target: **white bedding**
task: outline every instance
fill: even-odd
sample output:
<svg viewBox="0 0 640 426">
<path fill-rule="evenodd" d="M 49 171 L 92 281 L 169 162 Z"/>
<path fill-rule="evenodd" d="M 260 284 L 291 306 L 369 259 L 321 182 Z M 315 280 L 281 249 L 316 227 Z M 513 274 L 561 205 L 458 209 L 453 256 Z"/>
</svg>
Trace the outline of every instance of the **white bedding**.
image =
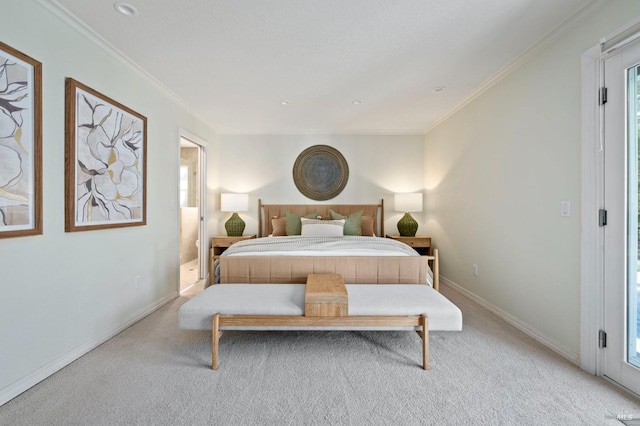
<svg viewBox="0 0 640 426">
<path fill-rule="evenodd" d="M 287 236 L 285 237 L 272 237 L 253 239 L 237 242 L 226 250 L 222 255 L 243 256 L 420 256 L 415 250 L 406 244 L 387 238 L 352 236 L 328 237 Z"/>
</svg>

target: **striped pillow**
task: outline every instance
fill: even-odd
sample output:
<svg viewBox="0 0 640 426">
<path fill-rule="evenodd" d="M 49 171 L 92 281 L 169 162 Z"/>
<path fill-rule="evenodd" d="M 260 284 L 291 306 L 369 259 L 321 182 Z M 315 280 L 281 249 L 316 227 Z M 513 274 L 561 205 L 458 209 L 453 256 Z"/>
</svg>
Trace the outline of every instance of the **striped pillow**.
<svg viewBox="0 0 640 426">
<path fill-rule="evenodd" d="M 345 221 L 344 219 L 338 220 L 324 220 L 301 218 L 302 229 L 301 234 L 303 236 L 343 236 Z"/>
</svg>

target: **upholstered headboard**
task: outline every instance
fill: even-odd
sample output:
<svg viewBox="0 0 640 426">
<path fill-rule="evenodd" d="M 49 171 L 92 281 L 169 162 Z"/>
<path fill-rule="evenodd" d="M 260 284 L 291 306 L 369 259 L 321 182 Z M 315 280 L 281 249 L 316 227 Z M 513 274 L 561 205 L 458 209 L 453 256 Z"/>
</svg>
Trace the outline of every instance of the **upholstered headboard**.
<svg viewBox="0 0 640 426">
<path fill-rule="evenodd" d="M 302 216 L 316 212 L 325 219 L 330 217 L 329 209 L 335 212 L 345 216 L 363 210 L 363 216 L 372 216 L 376 236 L 384 236 L 384 200 L 382 199 L 379 204 L 263 204 L 259 198 L 258 202 L 259 212 L 259 237 L 264 237 L 270 235 L 273 231 L 271 219 L 285 216 L 285 211 Z"/>
</svg>

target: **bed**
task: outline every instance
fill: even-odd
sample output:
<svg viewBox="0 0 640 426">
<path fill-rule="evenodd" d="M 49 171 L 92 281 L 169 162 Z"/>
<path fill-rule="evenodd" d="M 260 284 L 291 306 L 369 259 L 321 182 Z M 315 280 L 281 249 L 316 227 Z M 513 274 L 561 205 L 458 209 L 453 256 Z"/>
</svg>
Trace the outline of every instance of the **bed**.
<svg viewBox="0 0 640 426">
<path fill-rule="evenodd" d="M 239 242 L 228 248 L 214 265 L 214 283 L 264 283 L 305 284 L 308 275 L 326 273 L 342 275 L 346 284 L 427 284 L 439 290 L 439 262 L 437 250 L 430 256 L 421 256 L 412 248 L 400 242 L 384 238 L 384 200 L 376 204 L 264 204 L 259 200 L 258 238 Z M 310 237 L 303 235 L 291 235 L 301 229 L 289 229 L 289 224 L 296 218 L 307 227 L 314 225 L 325 226 L 334 221 L 344 220 L 344 232 L 355 234 L 359 230 L 361 235 L 314 235 Z"/>
<path fill-rule="evenodd" d="M 418 332 L 422 341 L 422 368 L 428 370 L 428 338 L 430 330 L 455 331 L 462 329 L 462 314 L 456 306 L 438 292 L 438 255 L 436 249 L 433 256 L 421 256 L 410 246 L 384 236 L 384 204 L 308 205 L 264 204 L 259 200 L 259 238 L 240 241 L 226 249 L 215 264 L 215 284 L 181 306 L 179 315 L 181 329 L 212 330 L 212 369 L 218 369 L 218 345 L 224 330 L 409 330 Z"/>
</svg>

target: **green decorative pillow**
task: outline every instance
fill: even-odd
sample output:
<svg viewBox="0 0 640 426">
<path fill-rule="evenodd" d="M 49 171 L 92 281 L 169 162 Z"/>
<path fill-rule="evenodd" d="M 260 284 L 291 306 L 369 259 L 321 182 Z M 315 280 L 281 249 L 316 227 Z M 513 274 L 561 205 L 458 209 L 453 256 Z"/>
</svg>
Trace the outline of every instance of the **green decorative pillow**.
<svg viewBox="0 0 640 426">
<path fill-rule="evenodd" d="M 285 211 L 285 228 L 287 236 L 296 235 L 301 235 L 301 231 L 302 227 L 301 222 L 301 218 L 299 215 Z M 314 212 L 303 216 L 306 218 L 312 219 L 316 219 L 320 214 L 316 212 Z"/>
<path fill-rule="evenodd" d="M 349 235 L 362 236 L 362 218 L 363 210 L 353 213 L 346 217 L 339 214 L 330 209 L 329 212 L 332 220 L 346 219 L 344 227 L 344 235 Z"/>
</svg>

